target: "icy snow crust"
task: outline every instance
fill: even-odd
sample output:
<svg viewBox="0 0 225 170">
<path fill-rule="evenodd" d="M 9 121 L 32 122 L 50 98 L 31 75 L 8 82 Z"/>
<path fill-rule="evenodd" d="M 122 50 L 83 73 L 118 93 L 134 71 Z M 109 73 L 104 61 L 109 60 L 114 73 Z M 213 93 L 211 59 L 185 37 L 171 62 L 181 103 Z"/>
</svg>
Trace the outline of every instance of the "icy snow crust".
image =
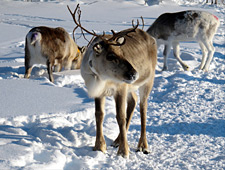
<svg viewBox="0 0 225 170">
<path fill-rule="evenodd" d="M 161 169 L 225 169 L 225 163 L 225 38 L 224 34 L 225 26 L 224 20 L 225 8 L 221 4 L 213 6 L 187 1 L 183 3 L 179 0 L 159 2 L 160 5 L 146 6 L 142 0 L 131 0 L 127 1 L 117 0 L 95 0 L 69 1 L 64 0 L 54 1 L 30 2 L 4 0 L 0 2 L 0 169 L 19 169 L 32 170 L 61 169 L 65 170 L 84 169 Z M 218 16 L 221 24 L 214 38 L 214 44 L 216 51 L 209 72 L 205 73 L 198 70 L 201 60 L 201 52 L 199 46 L 194 42 L 185 43 L 181 44 L 181 56 L 192 69 L 188 72 L 183 70 L 171 53 L 169 59 L 169 71 L 161 72 L 163 64 L 162 47 L 158 50 L 158 63 L 154 87 L 150 96 L 148 104 L 147 127 L 147 137 L 151 153 L 147 155 L 135 152 L 140 134 L 140 125 L 139 106 L 136 108 L 128 134 L 128 140 L 131 152 L 129 160 L 116 155 L 117 149 L 109 146 L 117 136 L 119 131 L 115 116 L 114 102 L 112 98 L 108 98 L 106 102 L 106 111 L 104 123 L 104 132 L 107 145 L 107 153 L 92 151 L 95 140 L 95 128 L 94 101 L 87 96 L 85 86 L 80 74 L 79 70 L 54 73 L 55 83 L 49 82 L 45 67 L 35 67 L 29 80 L 23 78 L 24 72 L 24 41 L 26 33 L 33 27 L 43 25 L 53 27 L 61 26 L 71 33 L 74 26 L 72 19 L 66 7 L 68 4 L 73 10 L 78 1 L 81 5 L 83 26 L 90 30 L 94 30 L 98 33 L 108 32 L 112 29 L 118 31 L 131 27 L 131 21 L 143 16 L 146 30 L 161 13 L 180 11 L 190 9 L 206 10 Z M 80 46 L 87 45 L 86 41 L 81 38 L 77 42 Z M 88 34 L 86 38 L 92 38 Z M 79 31 L 76 36 L 80 35 Z"/>
</svg>

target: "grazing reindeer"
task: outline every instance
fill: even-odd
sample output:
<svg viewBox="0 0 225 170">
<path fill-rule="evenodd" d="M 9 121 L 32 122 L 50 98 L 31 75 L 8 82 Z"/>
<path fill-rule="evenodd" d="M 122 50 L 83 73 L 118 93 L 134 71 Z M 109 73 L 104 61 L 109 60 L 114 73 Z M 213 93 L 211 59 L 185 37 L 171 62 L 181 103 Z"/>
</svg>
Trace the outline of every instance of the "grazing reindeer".
<svg viewBox="0 0 225 170">
<path fill-rule="evenodd" d="M 62 27 L 52 28 L 42 26 L 40 27 L 35 27 L 29 31 L 30 32 L 26 35 L 25 56 L 25 78 L 29 78 L 33 67 L 36 64 L 42 64 L 47 65 L 48 72 L 50 81 L 54 83 L 54 79 L 52 73 L 53 66 L 55 66 L 55 71 L 61 71 L 63 66 L 66 70 L 71 69 L 79 69 L 81 64 L 82 57 L 84 52 L 85 51 L 83 47 L 81 48 L 78 47 L 69 35 Z"/>
<path fill-rule="evenodd" d="M 138 24 L 133 28 L 124 30 L 120 32 L 116 33 L 112 31 L 113 35 L 98 35 L 83 28 L 80 23 L 78 23 L 75 16 L 78 9 L 79 9 L 79 3 L 73 14 L 68 6 L 68 8 L 77 26 L 78 26 L 85 31 L 97 37 L 92 41 L 85 54 L 81 66 L 81 74 L 87 87 L 89 96 L 95 98 L 96 135 L 96 140 L 94 150 L 106 151 L 106 145 L 103 133 L 104 105 L 106 96 L 113 96 L 116 104 L 116 118 L 120 129 L 120 133 L 114 142 L 114 146 L 119 146 L 118 155 L 122 155 L 124 157 L 129 157 L 129 147 L 127 141 L 127 133 L 129 126 L 137 101 L 137 97 L 134 91 L 139 89 L 140 95 L 141 130 L 141 134 L 138 145 L 138 151 L 142 151 L 147 154 L 148 152 L 148 145 L 146 137 L 146 124 L 147 104 L 147 100 L 153 85 L 155 73 L 155 68 L 157 60 L 157 49 L 155 39 L 142 30 L 137 28 Z"/>
<path fill-rule="evenodd" d="M 212 59 L 215 49 L 212 41 L 215 34 L 219 25 L 219 21 L 217 17 L 207 12 L 202 11 L 190 10 L 191 11 L 186 11 L 175 13 L 165 13 L 159 16 L 153 24 L 151 25 L 147 31 L 150 35 L 156 38 L 158 45 L 163 44 L 165 45 L 164 52 L 163 51 L 164 59 L 164 63 L 163 70 L 168 70 L 167 63 L 167 59 L 172 45 L 175 58 L 177 59 L 182 66 L 184 70 L 188 70 L 189 68 L 181 59 L 179 53 L 180 49 L 179 48 L 179 41 L 197 41 L 201 48 L 203 56 L 202 61 L 200 67 L 201 70 L 208 71 L 210 63 Z"/>
</svg>

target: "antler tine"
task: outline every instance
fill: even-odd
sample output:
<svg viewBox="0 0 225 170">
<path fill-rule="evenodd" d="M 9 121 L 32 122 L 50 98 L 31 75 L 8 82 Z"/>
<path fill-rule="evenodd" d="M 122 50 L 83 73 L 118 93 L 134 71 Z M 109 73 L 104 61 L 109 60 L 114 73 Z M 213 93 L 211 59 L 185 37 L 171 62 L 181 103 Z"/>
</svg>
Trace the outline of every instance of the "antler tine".
<svg viewBox="0 0 225 170">
<path fill-rule="evenodd" d="M 142 16 L 141 15 L 142 23 L 142 30 L 143 30 L 145 25 L 144 24 L 144 20 Z"/>
<path fill-rule="evenodd" d="M 75 32 L 78 27 L 77 25 L 73 30 L 73 39 L 75 42 Z"/>
<path fill-rule="evenodd" d="M 89 34 L 93 35 L 93 37 L 99 37 L 106 43 L 110 45 L 122 45 L 113 41 L 117 38 L 123 37 L 124 36 L 131 32 L 135 32 L 135 31 L 139 25 L 139 20 L 137 20 L 137 23 L 135 27 L 134 25 L 134 21 L 132 21 L 133 28 L 130 29 L 126 31 L 118 32 L 120 33 L 115 33 L 115 31 L 111 30 L 111 31 L 113 35 L 110 39 L 108 39 L 104 38 L 105 34 L 103 31 L 103 35 L 98 35 L 93 31 L 94 32 L 89 31 L 83 27 L 82 27 L 80 19 L 81 17 L 81 12 L 79 4 L 77 4 L 77 6 L 74 11 L 73 13 L 67 4 L 67 7 L 72 17 L 74 22 L 76 25 L 76 26 L 73 31 L 73 38 L 75 39 L 74 33 L 77 28 L 80 27 L 81 29 L 81 31 L 85 39 L 87 40 L 83 32 L 84 31 L 88 33 Z M 78 20 L 77 22 L 76 15 L 77 13 L 78 15 Z"/>
<path fill-rule="evenodd" d="M 137 19 L 137 24 L 135 27 L 132 20 L 132 22 L 133 28 L 129 29 L 125 31 L 120 31 L 122 32 L 114 33 L 116 32 L 112 30 L 110 31 L 114 34 L 113 35 L 110 39 L 106 40 L 104 40 L 107 44 L 112 45 L 120 46 L 123 45 L 114 41 L 116 38 L 120 38 L 128 34 L 128 33 L 135 32 L 135 31 L 139 25 L 139 21 Z"/>
<path fill-rule="evenodd" d="M 121 44 L 113 41 L 117 38 L 118 38 L 122 37 L 126 35 L 131 32 L 136 32 L 134 31 L 138 28 L 139 24 L 139 20 L 137 20 L 137 24 L 138 25 L 134 26 L 134 22 L 132 19 L 132 22 L 133 28 L 126 30 L 128 31 L 123 31 L 116 33 L 114 33 L 116 32 L 112 30 L 110 31 L 114 34 L 113 35 L 110 39 L 106 40 L 107 39 L 103 40 L 108 44 L 111 45 L 115 45 L 120 46 Z"/>
<path fill-rule="evenodd" d="M 75 15 L 79 7 L 79 4 L 78 4 L 73 14 L 72 12 L 68 5 L 67 6 L 68 9 L 70 13 L 71 14 L 74 21 L 77 26 L 79 26 L 79 25 L 76 20 Z"/>
<path fill-rule="evenodd" d="M 83 27 L 81 25 L 80 20 L 81 12 L 79 4 L 78 4 L 75 10 L 74 11 L 73 13 L 67 4 L 67 7 L 76 25 L 76 28 L 75 26 L 74 31 L 79 27 L 80 27 L 83 35 L 84 35 L 83 32 L 83 31 L 87 32 L 87 33 L 92 35 L 95 36 L 100 36 L 98 35 L 93 31 L 94 32 L 89 31 Z M 76 13 L 78 13 L 79 17 L 78 15 L 78 19 L 79 21 L 76 20 L 76 15 L 75 17 Z"/>
<path fill-rule="evenodd" d="M 139 25 L 139 20 L 137 18 L 137 24 L 138 25 L 134 26 L 134 20 L 132 20 L 132 24 L 133 28 L 135 28 L 136 29 Z"/>
<path fill-rule="evenodd" d="M 114 30 L 111 30 L 112 34 L 115 35 L 116 34 Z"/>
<path fill-rule="evenodd" d="M 133 28 L 136 29 L 139 25 L 139 20 L 137 18 L 137 25 Z"/>
</svg>

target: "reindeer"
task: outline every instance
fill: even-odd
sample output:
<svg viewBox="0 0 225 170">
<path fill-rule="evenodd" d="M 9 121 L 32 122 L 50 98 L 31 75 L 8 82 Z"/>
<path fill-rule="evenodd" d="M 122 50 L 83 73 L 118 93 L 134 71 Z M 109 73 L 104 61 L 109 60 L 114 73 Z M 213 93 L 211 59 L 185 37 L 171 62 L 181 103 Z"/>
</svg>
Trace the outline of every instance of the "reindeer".
<svg viewBox="0 0 225 170">
<path fill-rule="evenodd" d="M 54 83 L 54 79 L 52 73 L 54 65 L 55 67 L 55 71 L 61 71 L 63 66 L 65 70 L 72 69 L 79 69 L 80 67 L 82 58 L 85 51 L 84 47 L 81 48 L 77 46 L 73 40 L 65 30 L 61 27 L 53 28 L 42 26 L 38 27 L 35 27 L 30 30 L 26 36 L 25 53 L 25 78 L 29 78 L 33 67 L 36 64 L 40 64 L 47 65 L 48 72 L 50 81 Z"/>
<path fill-rule="evenodd" d="M 179 43 L 181 41 L 197 41 L 201 47 L 202 53 L 202 61 L 200 67 L 201 70 L 208 71 L 211 60 L 212 60 L 215 49 L 213 45 L 213 38 L 219 26 L 219 21 L 217 17 L 212 14 L 202 11 L 191 10 L 187 11 L 173 13 L 165 13 L 159 16 L 153 24 L 148 28 L 147 32 L 157 40 L 158 48 L 161 43 L 165 45 L 163 54 L 164 56 L 164 63 L 163 70 L 168 70 L 167 62 L 167 58 L 170 52 L 171 46 L 173 46 L 173 51 L 175 57 L 182 66 L 184 70 L 189 70 L 189 66 L 182 61 L 179 54 L 180 50 Z"/>
<path fill-rule="evenodd" d="M 116 118 L 119 126 L 120 132 L 116 140 L 114 141 L 113 146 L 119 146 L 118 155 L 122 155 L 124 157 L 129 157 L 129 147 L 127 141 L 127 133 L 129 126 L 137 101 L 137 96 L 134 92 L 139 89 L 140 97 L 141 129 L 141 135 L 139 141 L 137 150 L 142 151 L 147 154 L 148 152 L 148 145 L 146 137 L 146 124 L 147 104 L 147 100 L 152 88 L 154 80 L 156 63 L 157 61 L 157 49 L 155 39 L 142 30 L 137 28 L 138 24 L 135 27 L 116 33 L 112 31 L 113 35 L 97 35 L 96 33 L 88 31 L 88 30 L 81 26 L 80 22 L 78 23 L 75 16 L 78 9 L 80 10 L 79 3 L 73 14 L 68 6 L 68 8 L 76 25 L 86 32 L 96 37 L 90 44 L 84 56 L 81 66 L 81 73 L 88 91 L 89 96 L 95 99 L 96 134 L 96 138 L 95 145 L 93 150 L 98 150 L 106 153 L 106 145 L 103 133 L 104 105 L 106 96 L 113 96 L 116 104 Z"/>
</svg>

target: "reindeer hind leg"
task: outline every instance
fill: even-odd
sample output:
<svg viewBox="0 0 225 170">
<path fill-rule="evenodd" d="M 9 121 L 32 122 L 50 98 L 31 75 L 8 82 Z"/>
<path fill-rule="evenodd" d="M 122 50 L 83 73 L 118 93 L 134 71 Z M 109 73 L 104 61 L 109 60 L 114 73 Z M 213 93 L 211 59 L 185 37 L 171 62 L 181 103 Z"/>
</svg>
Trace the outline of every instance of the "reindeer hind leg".
<svg viewBox="0 0 225 170">
<path fill-rule="evenodd" d="M 24 62 L 25 66 L 25 73 L 24 78 L 29 78 L 31 74 L 33 66 L 32 66 L 30 62 L 31 58 L 31 56 L 30 52 L 28 48 L 28 43 L 26 38 L 25 51 L 25 64 Z"/>
<path fill-rule="evenodd" d="M 47 61 L 47 68 L 49 76 L 49 80 L 52 82 L 54 82 L 54 79 L 52 71 L 53 73 L 53 67 L 52 69 L 53 65 L 48 59 Z"/>
<path fill-rule="evenodd" d="M 127 140 L 126 120 L 126 111 L 127 93 L 127 87 L 125 87 L 118 91 L 116 95 L 114 95 L 114 97 L 116 104 L 116 116 L 117 122 L 119 126 L 120 132 L 119 142 L 119 146 L 118 150 L 117 155 L 120 155 L 126 158 L 129 158 L 129 148 Z"/>
<path fill-rule="evenodd" d="M 25 66 L 25 73 L 24 78 L 30 78 L 30 77 L 32 70 L 32 65 L 31 67 Z"/>
<path fill-rule="evenodd" d="M 206 41 L 203 41 L 203 43 L 208 51 L 208 55 L 204 66 L 203 69 L 203 71 L 208 71 L 209 69 L 210 64 L 212 60 L 215 50 L 214 46 L 213 45 L 212 41 L 208 40 L 204 40 Z"/>
<path fill-rule="evenodd" d="M 199 42 L 200 47 L 202 52 L 202 59 L 201 64 L 199 68 L 201 70 L 203 70 L 204 65 L 205 65 L 208 53 L 208 51 L 205 46 L 202 42 Z"/>
</svg>

